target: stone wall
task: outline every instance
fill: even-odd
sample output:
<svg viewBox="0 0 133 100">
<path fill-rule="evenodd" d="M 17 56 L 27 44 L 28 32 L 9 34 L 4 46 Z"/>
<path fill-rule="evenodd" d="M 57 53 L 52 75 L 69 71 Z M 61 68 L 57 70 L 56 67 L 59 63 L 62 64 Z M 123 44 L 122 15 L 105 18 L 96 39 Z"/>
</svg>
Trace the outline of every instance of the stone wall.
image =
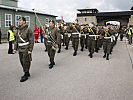
<svg viewBox="0 0 133 100">
<path fill-rule="evenodd" d="M 93 23 L 97 24 L 97 21 L 96 16 L 84 16 L 80 17 L 77 17 L 78 22 L 81 26 L 81 24 L 86 24 Z"/>
<path fill-rule="evenodd" d="M 131 18 L 130 16 L 128 26 L 131 25 L 133 25 L 133 15 L 131 15 Z"/>
</svg>

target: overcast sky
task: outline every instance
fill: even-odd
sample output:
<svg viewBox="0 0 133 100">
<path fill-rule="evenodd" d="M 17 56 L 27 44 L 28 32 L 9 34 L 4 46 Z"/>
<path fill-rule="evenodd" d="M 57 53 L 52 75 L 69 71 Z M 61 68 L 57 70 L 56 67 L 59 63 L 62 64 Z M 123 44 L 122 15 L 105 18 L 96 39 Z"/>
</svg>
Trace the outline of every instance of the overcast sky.
<svg viewBox="0 0 133 100">
<path fill-rule="evenodd" d="M 74 21 L 76 19 L 77 9 L 84 8 L 97 8 L 100 12 L 103 11 L 112 11 L 129 10 L 133 5 L 133 0 L 19 0 L 19 5 L 17 6 L 21 7 L 31 9 L 35 8 L 37 10 L 45 12 L 45 13 L 59 16 L 58 18 L 60 18 L 60 16 L 64 16 L 63 17 L 66 22 L 67 21 Z"/>
</svg>

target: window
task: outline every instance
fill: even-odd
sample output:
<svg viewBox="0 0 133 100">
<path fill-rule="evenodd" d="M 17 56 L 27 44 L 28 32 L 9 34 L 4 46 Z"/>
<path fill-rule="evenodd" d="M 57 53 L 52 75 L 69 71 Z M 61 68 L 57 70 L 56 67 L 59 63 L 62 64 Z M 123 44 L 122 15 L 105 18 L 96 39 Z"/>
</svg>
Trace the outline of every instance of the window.
<svg viewBox="0 0 133 100">
<path fill-rule="evenodd" d="M 26 23 L 30 28 L 30 17 L 28 16 L 24 16 L 26 19 Z"/>
<path fill-rule="evenodd" d="M 22 16 L 20 15 L 16 15 L 15 18 L 15 24 L 17 28 L 19 26 L 18 19 Z"/>
<path fill-rule="evenodd" d="M 49 22 L 49 19 L 47 17 L 46 19 L 46 24 L 50 23 Z"/>
<path fill-rule="evenodd" d="M 12 15 L 10 14 L 5 14 L 5 27 L 10 27 L 11 24 L 12 26 Z"/>
</svg>

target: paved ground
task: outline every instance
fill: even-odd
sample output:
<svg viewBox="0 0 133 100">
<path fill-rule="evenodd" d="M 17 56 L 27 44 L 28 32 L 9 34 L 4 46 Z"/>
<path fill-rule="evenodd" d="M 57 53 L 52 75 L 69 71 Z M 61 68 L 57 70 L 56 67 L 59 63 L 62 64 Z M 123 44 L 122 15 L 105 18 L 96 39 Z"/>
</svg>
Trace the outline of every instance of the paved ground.
<svg viewBox="0 0 133 100">
<path fill-rule="evenodd" d="M 109 62 L 102 58 L 103 54 L 103 49 L 97 55 L 95 52 L 93 60 L 86 55 L 88 55 L 88 51 L 81 52 L 79 51 L 77 56 L 75 57 L 72 56 L 73 51 L 71 46 L 68 51 L 63 49 L 61 54 L 56 54 L 56 66 L 52 70 L 48 69 L 48 60 L 47 53 L 44 52 L 44 44 L 35 44 L 33 55 L 33 59 L 31 71 L 31 76 L 29 80 L 23 83 L 19 82 L 21 76 L 23 75 L 21 66 L 18 58 L 18 54 L 12 55 L 8 55 L 7 52 L 8 44 L 4 43 L 0 45 L 0 100 L 133 100 L 133 71 L 131 62 L 133 57 L 133 45 L 127 45 L 127 41 L 126 43 L 125 40 L 121 42 L 119 40 L 118 43 L 114 49 L 113 53 L 110 57 Z"/>
</svg>

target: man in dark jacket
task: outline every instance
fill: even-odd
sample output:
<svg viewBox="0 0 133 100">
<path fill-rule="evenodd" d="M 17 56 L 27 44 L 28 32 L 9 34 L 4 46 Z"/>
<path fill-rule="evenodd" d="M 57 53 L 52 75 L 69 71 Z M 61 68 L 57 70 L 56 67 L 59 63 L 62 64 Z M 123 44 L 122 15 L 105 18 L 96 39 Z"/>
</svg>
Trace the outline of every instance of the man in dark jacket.
<svg viewBox="0 0 133 100">
<path fill-rule="evenodd" d="M 47 31 L 46 32 L 46 33 L 44 37 L 47 38 L 47 45 L 48 55 L 50 60 L 49 69 L 52 69 L 55 64 L 54 60 L 56 51 L 56 49 L 58 46 L 59 43 L 60 45 L 60 34 L 58 28 L 55 27 L 55 22 L 52 20 L 50 20 L 49 23 L 49 27 Z"/>
<path fill-rule="evenodd" d="M 24 74 L 21 78 L 20 82 L 24 82 L 25 81 L 30 77 L 30 73 L 29 72 L 32 58 L 31 56 L 34 44 L 34 37 L 33 33 L 28 27 L 28 25 L 26 25 L 26 19 L 23 17 L 22 16 L 19 20 L 19 25 L 16 35 L 16 39 L 14 47 L 14 53 L 15 53 L 17 49 L 19 53 L 19 58 L 22 66 L 23 68 Z"/>
</svg>

